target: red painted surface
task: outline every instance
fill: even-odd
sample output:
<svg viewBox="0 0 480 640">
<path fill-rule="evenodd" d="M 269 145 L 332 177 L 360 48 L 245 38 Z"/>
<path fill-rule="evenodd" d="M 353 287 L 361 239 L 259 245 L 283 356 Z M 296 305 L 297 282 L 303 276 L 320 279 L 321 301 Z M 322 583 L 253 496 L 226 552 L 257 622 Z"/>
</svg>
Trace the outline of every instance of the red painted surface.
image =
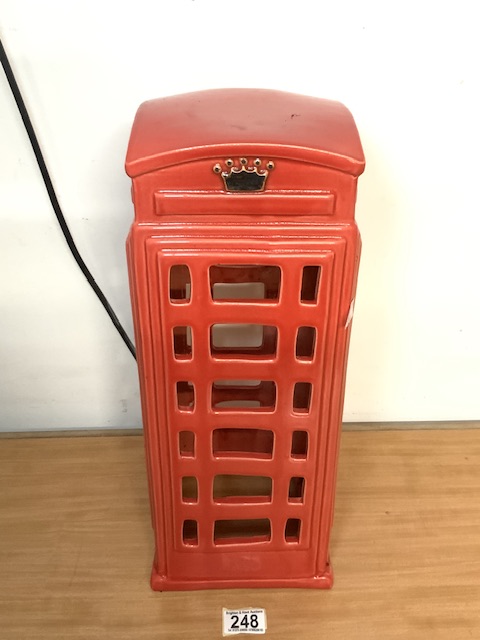
<svg viewBox="0 0 480 640">
<path fill-rule="evenodd" d="M 265 90 L 214 90 L 150 101 L 140 107 L 132 131 L 126 166 L 132 179 L 135 216 L 127 244 L 138 359 L 152 516 L 156 549 L 151 586 L 157 590 L 236 587 L 330 587 L 333 579 L 327 551 L 333 514 L 336 469 L 350 325 L 349 312 L 354 298 L 361 240 L 354 219 L 356 181 L 365 163 L 352 115 L 339 103 Z M 259 182 L 266 177 L 262 192 L 227 191 L 223 179 L 243 179 L 241 158 L 251 178 Z"/>
</svg>

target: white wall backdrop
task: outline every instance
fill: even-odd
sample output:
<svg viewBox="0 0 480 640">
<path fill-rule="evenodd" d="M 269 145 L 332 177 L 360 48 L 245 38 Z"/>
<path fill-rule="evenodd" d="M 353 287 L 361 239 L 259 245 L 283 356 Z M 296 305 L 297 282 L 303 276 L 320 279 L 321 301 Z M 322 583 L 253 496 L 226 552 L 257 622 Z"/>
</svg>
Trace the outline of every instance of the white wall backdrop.
<svg viewBox="0 0 480 640">
<path fill-rule="evenodd" d="M 111 1 L 107 0 L 0 0 L 1 35 L 29 109 L 70 228 L 84 258 L 127 329 L 132 334 L 124 242 L 132 217 L 128 178 L 124 175 L 123 162 L 130 128 L 137 106 L 146 99 L 195 90 L 228 86 L 273 88 L 341 100 L 354 113 L 364 145 L 368 168 L 360 180 L 357 211 L 364 244 L 349 367 L 345 419 L 351 421 L 388 421 L 474 419 L 480 418 L 480 261 L 478 248 L 480 227 L 480 92 L 478 20 L 476 4 L 468 1 L 446 2 L 323 1 L 227 2 L 216 0 Z M 141 424 L 136 365 L 76 266 L 59 231 L 5 78 L 0 72 L 1 143 L 0 148 L 0 428 L 4 431 L 137 426 Z"/>
</svg>

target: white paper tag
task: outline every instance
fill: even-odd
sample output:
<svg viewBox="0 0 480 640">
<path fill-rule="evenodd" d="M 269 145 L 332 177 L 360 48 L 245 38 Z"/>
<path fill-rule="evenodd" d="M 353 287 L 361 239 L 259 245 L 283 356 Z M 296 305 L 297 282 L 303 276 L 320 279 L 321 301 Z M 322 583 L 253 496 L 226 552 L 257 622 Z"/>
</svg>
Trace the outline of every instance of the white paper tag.
<svg viewBox="0 0 480 640">
<path fill-rule="evenodd" d="M 234 610 L 223 608 L 223 636 L 227 636 L 239 634 L 265 634 L 267 626 L 266 615 L 265 609 L 250 608 Z"/>
</svg>

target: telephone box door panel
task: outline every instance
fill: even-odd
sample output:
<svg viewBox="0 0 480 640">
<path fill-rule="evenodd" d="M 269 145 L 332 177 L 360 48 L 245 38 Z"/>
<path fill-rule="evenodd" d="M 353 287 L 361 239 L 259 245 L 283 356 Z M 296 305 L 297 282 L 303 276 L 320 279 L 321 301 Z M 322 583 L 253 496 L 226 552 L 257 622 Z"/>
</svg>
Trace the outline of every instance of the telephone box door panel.
<svg viewBox="0 0 480 640">
<path fill-rule="evenodd" d="M 347 241 L 339 237 L 301 242 L 269 241 L 258 239 L 230 241 L 215 239 L 147 239 L 146 244 L 150 307 L 158 310 L 152 321 L 154 371 L 165 384 L 156 384 L 163 498 L 165 507 L 156 524 L 158 553 L 163 555 L 167 582 L 281 580 L 285 573 L 300 580 L 313 578 L 318 561 L 320 533 L 332 373 L 339 317 L 341 313 L 343 273 Z M 328 573 L 326 555 L 322 575 Z"/>
</svg>

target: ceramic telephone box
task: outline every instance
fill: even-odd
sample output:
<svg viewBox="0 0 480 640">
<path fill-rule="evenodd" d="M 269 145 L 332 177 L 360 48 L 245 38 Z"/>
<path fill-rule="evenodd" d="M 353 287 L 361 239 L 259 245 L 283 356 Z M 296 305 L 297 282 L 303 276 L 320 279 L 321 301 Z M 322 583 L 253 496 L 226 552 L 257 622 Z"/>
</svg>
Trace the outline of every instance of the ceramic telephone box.
<svg viewBox="0 0 480 640">
<path fill-rule="evenodd" d="M 275 91 L 238 89 L 205 91 L 149 101 L 139 107 L 131 134 L 125 168 L 131 177 L 135 216 L 127 244 L 138 358 L 151 506 L 156 549 L 151 584 L 156 590 L 245 587 L 331 587 L 332 575 L 328 553 L 348 345 L 361 241 L 354 218 L 357 179 L 365 164 L 356 127 L 349 111 L 339 103 Z"/>
</svg>

